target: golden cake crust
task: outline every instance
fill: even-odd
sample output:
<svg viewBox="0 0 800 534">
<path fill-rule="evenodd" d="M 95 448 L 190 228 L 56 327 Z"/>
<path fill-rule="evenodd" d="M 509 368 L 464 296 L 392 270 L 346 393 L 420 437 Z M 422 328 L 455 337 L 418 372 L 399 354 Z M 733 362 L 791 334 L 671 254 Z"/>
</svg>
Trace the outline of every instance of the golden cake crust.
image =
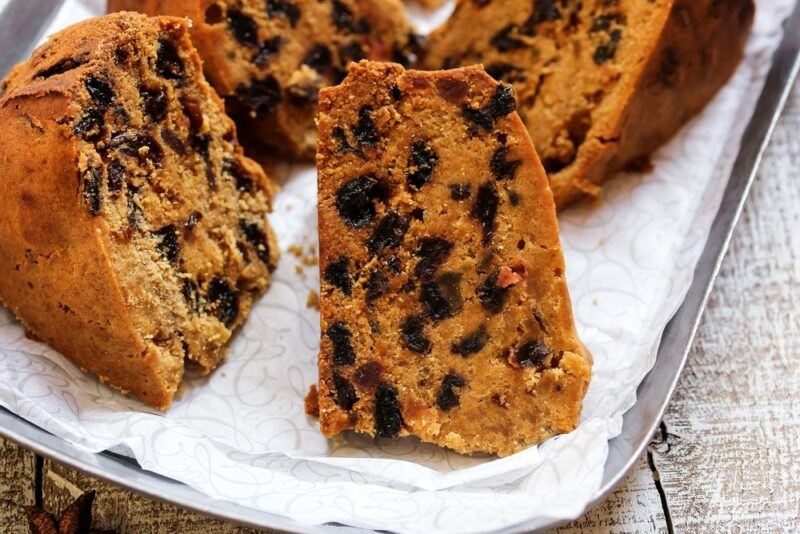
<svg viewBox="0 0 800 534">
<path fill-rule="evenodd" d="M 563 207 L 582 197 L 598 195 L 600 184 L 625 167 L 640 163 L 703 107 L 734 72 L 741 58 L 755 10 L 752 0 L 657 0 L 642 3 L 635 0 L 570 2 L 516 0 L 458 1 L 454 15 L 429 37 L 425 68 L 482 63 L 493 76 L 513 83 L 520 100 L 520 112 L 547 171 L 557 206 Z"/>
<path fill-rule="evenodd" d="M 415 51 L 416 39 L 406 21 L 401 0 L 203 0 L 110 0 L 108 9 L 138 11 L 152 15 L 184 16 L 193 20 L 192 38 L 204 61 L 204 69 L 209 80 L 218 92 L 226 99 L 229 113 L 236 119 L 248 148 L 265 149 L 267 153 L 313 161 L 316 147 L 315 115 L 317 91 L 322 87 L 340 81 L 350 60 L 368 58 L 381 60 L 406 58 L 410 62 Z"/>
<path fill-rule="evenodd" d="M 318 171 L 322 339 L 319 363 L 319 410 L 322 433 L 332 437 L 347 429 L 384 437 L 412 435 L 463 453 L 486 452 L 506 455 L 576 427 L 590 375 L 591 357 L 577 338 L 566 284 L 554 204 L 545 175 L 522 122 L 515 112 L 511 87 L 498 85 L 479 66 L 440 72 L 406 71 L 396 64 L 360 62 L 353 66 L 343 84 L 320 92 Z"/>
</svg>

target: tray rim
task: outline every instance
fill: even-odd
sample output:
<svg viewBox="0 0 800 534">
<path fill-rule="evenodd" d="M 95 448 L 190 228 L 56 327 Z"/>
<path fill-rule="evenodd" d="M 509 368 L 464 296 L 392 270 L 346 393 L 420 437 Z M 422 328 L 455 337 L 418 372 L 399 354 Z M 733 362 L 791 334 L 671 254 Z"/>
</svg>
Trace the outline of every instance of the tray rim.
<svg viewBox="0 0 800 534">
<path fill-rule="evenodd" d="M 620 484 L 643 452 L 661 421 L 683 370 L 720 268 L 766 149 L 800 70 L 800 1 L 784 23 L 784 36 L 772 59 L 772 64 L 752 117 L 743 134 L 741 145 L 703 252 L 695 269 L 693 282 L 683 302 L 664 329 L 654 365 L 637 389 L 637 402 L 623 415 L 622 433 L 608 442 L 609 454 L 605 465 L 601 487 L 582 513 L 598 504 Z M 255 510 L 229 502 L 214 499 L 182 483 L 143 469 L 133 459 L 107 451 L 94 453 L 64 441 L 0 406 L 0 436 L 50 459 L 67 465 L 79 471 L 136 492 L 212 517 L 248 527 L 283 532 L 311 533 L 336 531 L 369 532 L 363 529 L 334 524 L 305 525 L 279 515 Z M 535 528 L 552 528 L 567 521 L 536 523 Z M 526 523 L 505 530 L 514 532 L 526 530 Z"/>
</svg>

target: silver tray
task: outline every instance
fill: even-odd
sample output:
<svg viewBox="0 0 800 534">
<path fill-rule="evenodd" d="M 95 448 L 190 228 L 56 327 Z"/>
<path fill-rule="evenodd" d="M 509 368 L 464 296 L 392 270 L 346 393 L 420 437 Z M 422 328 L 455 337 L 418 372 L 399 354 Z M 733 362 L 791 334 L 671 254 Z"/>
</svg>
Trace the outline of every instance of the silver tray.
<svg viewBox="0 0 800 534">
<path fill-rule="evenodd" d="M 621 482 L 647 446 L 661 420 L 679 379 L 722 262 L 767 145 L 800 68 L 800 2 L 785 23 L 784 38 L 773 57 L 773 62 L 753 116 L 744 133 L 741 147 L 703 253 L 695 270 L 693 282 L 684 301 L 664 330 L 654 367 L 638 387 L 636 404 L 624 415 L 622 433 L 609 442 L 609 451 L 600 488 L 587 509 L 603 500 Z M 142 469 L 135 460 L 109 452 L 95 454 L 86 452 L 47 432 L 0 407 L 0 435 L 41 455 L 122 487 L 207 515 L 251 527 L 292 532 L 312 533 L 337 531 L 356 532 L 361 530 L 334 524 L 310 527 L 280 516 L 213 499 L 183 484 Z M 4 75 L 14 63 L 28 54 L 63 0 L 10 0 L 0 16 L 0 75 Z M 524 524 L 509 531 L 529 530 Z M 537 524 L 536 527 L 552 527 L 556 524 Z"/>
</svg>

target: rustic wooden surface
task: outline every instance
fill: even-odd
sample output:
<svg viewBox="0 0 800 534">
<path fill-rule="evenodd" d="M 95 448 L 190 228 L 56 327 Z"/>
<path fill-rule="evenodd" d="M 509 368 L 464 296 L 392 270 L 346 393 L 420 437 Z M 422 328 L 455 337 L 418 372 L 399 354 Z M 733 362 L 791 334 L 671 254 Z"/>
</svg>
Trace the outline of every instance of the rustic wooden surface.
<svg viewBox="0 0 800 534">
<path fill-rule="evenodd" d="M 696 343 L 669 410 L 650 447 L 621 486 L 606 501 L 557 532 L 574 534 L 596 532 L 776 532 L 796 530 L 800 521 L 800 359 L 800 235 L 800 86 L 796 86 L 774 137 L 717 282 Z M 95 507 L 96 527 L 134 533 L 202 532 L 208 534 L 252 532 L 111 486 L 0 440 L 0 533 L 26 532 L 23 506 L 38 503 L 57 514 L 84 490 L 97 489 Z"/>
</svg>

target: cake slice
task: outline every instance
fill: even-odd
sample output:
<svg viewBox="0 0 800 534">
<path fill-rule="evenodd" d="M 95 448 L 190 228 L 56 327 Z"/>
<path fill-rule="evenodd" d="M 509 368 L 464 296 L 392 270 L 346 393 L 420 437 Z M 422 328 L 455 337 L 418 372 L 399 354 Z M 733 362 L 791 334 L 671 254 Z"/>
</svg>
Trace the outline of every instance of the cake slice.
<svg viewBox="0 0 800 534">
<path fill-rule="evenodd" d="M 350 62 L 366 58 L 407 63 L 415 61 L 420 42 L 407 23 L 400 0 L 109 0 L 109 9 L 139 11 L 152 15 L 171 15 L 188 17 L 193 21 L 192 38 L 203 59 L 206 75 L 219 94 L 225 98 L 229 112 L 238 123 L 247 147 L 262 152 L 313 161 L 316 148 L 315 116 L 319 88 L 341 82 Z"/>
<path fill-rule="evenodd" d="M 699 111 L 731 76 L 740 60 L 753 18 L 753 0 L 568 0 L 460 0 L 451 18 L 431 35 L 424 64 L 429 70 L 481 63 L 494 78 L 513 84 L 517 93 L 520 113 L 547 172 L 558 207 L 564 206 L 582 197 L 596 195 L 602 182 L 628 166 L 641 167 L 654 149 L 667 140 L 692 116 Z"/>
<path fill-rule="evenodd" d="M 266 216 L 272 199 L 269 181 L 259 166 L 243 156 L 232 121 L 224 113 L 223 104 L 202 76 L 200 59 L 191 44 L 186 19 L 150 18 L 129 12 L 86 21 L 54 35 L 8 77 L 0 106 L 0 203 L 5 214 L 0 220 L 0 297 L 34 335 L 108 383 L 159 409 L 168 407 L 180 383 L 186 359 L 207 373 L 218 364 L 234 331 L 244 323 L 255 298 L 267 288 L 278 252 Z"/>
<path fill-rule="evenodd" d="M 575 333 L 553 200 L 546 178 L 529 137 L 516 111 L 512 87 L 496 82 L 477 66 L 441 72 L 406 71 L 397 64 L 361 62 L 353 67 L 342 85 L 321 91 L 318 153 L 322 339 L 319 361 L 319 414 L 322 433 L 332 437 L 347 429 L 382 437 L 413 435 L 463 453 L 483 452 L 507 455 L 554 435 L 571 431 L 577 425 L 583 397 L 589 383 L 591 359 Z"/>
</svg>

